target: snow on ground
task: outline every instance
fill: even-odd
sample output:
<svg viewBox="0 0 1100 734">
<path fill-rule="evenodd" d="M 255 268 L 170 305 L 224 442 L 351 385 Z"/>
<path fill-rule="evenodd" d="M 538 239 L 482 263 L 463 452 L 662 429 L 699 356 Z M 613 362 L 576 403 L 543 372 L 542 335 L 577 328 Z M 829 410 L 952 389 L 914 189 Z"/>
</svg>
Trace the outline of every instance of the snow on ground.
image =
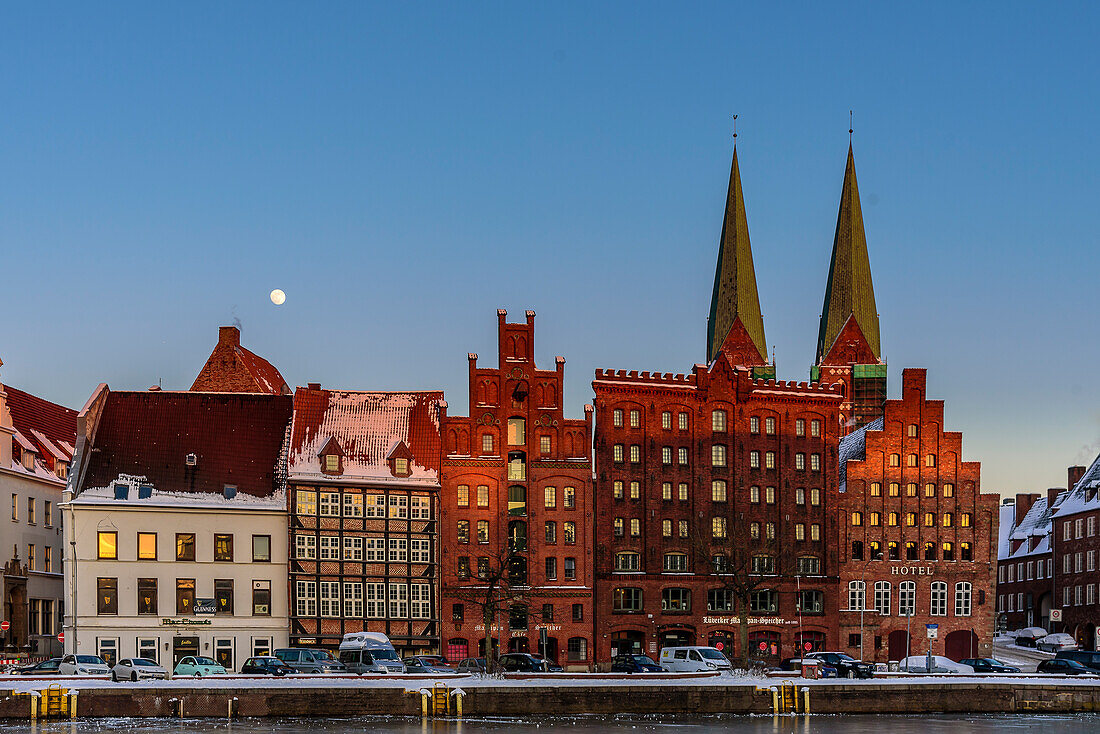
<svg viewBox="0 0 1100 734">
<path fill-rule="evenodd" d="M 400 688 L 412 693 L 441 682 L 453 688 L 471 689 L 479 688 L 584 687 L 603 688 L 649 686 L 701 687 L 726 686 L 768 687 L 789 680 L 800 686 L 882 686 L 1010 684 L 1014 686 L 1055 685 L 1062 687 L 1100 687 L 1100 677 L 1037 676 L 1032 674 L 973 676 L 949 675 L 921 676 L 893 675 L 866 680 L 809 680 L 795 676 L 765 679 L 758 677 L 724 675 L 707 677 L 655 675 L 649 676 L 642 674 L 612 678 L 595 675 L 550 674 L 533 678 L 515 678 L 505 679 L 477 676 L 439 676 L 375 678 L 328 676 L 295 676 L 280 678 L 207 677 L 200 679 L 185 678 L 118 683 L 96 678 L 71 678 L 29 679 L 16 676 L 0 678 L 0 689 L 21 692 L 40 691 L 52 684 L 79 690 L 135 688 L 185 692 L 189 689 L 225 689 L 258 688 L 273 690 L 337 688 Z"/>
</svg>

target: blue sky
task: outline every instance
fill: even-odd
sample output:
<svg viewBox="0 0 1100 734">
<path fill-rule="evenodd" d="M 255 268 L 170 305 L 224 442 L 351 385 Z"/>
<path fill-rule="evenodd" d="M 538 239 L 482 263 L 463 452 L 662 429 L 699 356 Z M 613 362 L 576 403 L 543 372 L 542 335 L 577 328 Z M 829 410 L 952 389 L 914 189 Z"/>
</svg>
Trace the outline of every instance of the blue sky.
<svg viewBox="0 0 1100 734">
<path fill-rule="evenodd" d="M 947 400 L 947 427 L 964 431 L 965 455 L 983 463 L 983 487 L 1008 492 L 1064 485 L 1066 465 L 1090 462 L 1100 448 L 1097 258 L 1100 89 L 1095 52 L 1100 13 L 1096 5 L 948 4 L 803 4 L 199 3 L 1 4 L 0 19 L 0 251 L 4 252 L 2 380 L 78 409 L 101 380 L 116 388 L 187 388 L 216 340 L 217 326 L 241 319 L 244 344 L 275 362 L 290 382 L 368 389 L 444 388 L 455 414 L 466 409 L 466 352 L 494 358 L 496 308 L 537 311 L 536 353 L 542 365 L 567 357 L 567 410 L 579 417 L 596 367 L 683 372 L 705 357 L 705 329 L 731 146 L 731 116 L 738 113 L 740 161 L 768 344 L 774 345 L 780 378 L 805 380 L 813 356 L 853 108 L 857 170 L 893 396 L 904 366 L 929 367 L 929 393 Z M 276 286 L 287 291 L 287 304 L 275 308 L 266 296 Z"/>
</svg>

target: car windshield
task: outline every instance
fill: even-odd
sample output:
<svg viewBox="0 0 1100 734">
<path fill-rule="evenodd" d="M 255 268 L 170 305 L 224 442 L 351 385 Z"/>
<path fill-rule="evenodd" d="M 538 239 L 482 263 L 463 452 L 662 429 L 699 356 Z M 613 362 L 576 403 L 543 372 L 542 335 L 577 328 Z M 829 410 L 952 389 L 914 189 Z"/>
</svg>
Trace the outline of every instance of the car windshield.
<svg viewBox="0 0 1100 734">
<path fill-rule="evenodd" d="M 206 657 L 195 657 L 195 664 L 200 665 L 212 666 L 219 665 L 213 659 Z"/>
<path fill-rule="evenodd" d="M 332 661 L 336 660 L 336 658 L 331 651 L 327 650 L 312 650 L 313 655 L 315 660 L 325 660 Z"/>
<path fill-rule="evenodd" d="M 1077 661 L 1073 660 L 1063 660 L 1069 667 L 1076 668 L 1084 668 L 1085 666 L 1081 663 Z"/>
<path fill-rule="evenodd" d="M 984 659 L 984 662 L 988 663 L 992 665 L 1004 666 L 1006 664 L 996 659 L 988 658 L 990 659 Z M 983 662 L 980 659 L 979 662 Z"/>
<path fill-rule="evenodd" d="M 104 659 L 98 656 L 90 655 L 77 655 L 77 664 L 97 664 L 104 665 L 106 664 Z"/>
<path fill-rule="evenodd" d="M 725 656 L 718 650 L 709 648 L 704 648 L 699 651 L 703 658 L 713 660 L 725 660 Z"/>
<path fill-rule="evenodd" d="M 399 661 L 399 658 L 394 650 L 380 649 L 370 651 L 374 658 L 386 660 Z"/>
<path fill-rule="evenodd" d="M 139 659 L 132 659 L 129 663 L 133 666 L 156 666 L 156 663 L 148 660 L 137 658 Z"/>
<path fill-rule="evenodd" d="M 634 661 L 640 664 L 645 665 L 657 665 L 649 656 L 645 655 L 634 655 L 632 657 Z"/>
</svg>

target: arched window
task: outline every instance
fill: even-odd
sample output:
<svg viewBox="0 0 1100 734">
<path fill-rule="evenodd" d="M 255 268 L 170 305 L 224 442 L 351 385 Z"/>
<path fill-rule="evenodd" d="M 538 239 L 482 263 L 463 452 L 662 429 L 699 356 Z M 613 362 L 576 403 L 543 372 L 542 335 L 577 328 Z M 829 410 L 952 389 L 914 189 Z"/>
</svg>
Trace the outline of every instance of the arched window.
<svg viewBox="0 0 1100 734">
<path fill-rule="evenodd" d="M 881 526 L 881 514 L 877 512 L 873 512 L 869 514 L 869 526 Z"/>
<path fill-rule="evenodd" d="M 969 542 L 964 542 L 960 544 L 960 559 L 963 561 L 969 561 L 973 560 L 972 547 Z"/>
<path fill-rule="evenodd" d="M 904 581 L 899 584 L 899 616 L 911 616 L 915 614 L 915 595 L 916 584 L 912 581 Z"/>
<path fill-rule="evenodd" d="M 943 527 L 951 527 L 953 524 L 953 513 L 944 513 L 942 516 L 942 523 Z"/>
<path fill-rule="evenodd" d="M 917 438 L 919 435 L 919 429 L 917 424 L 909 424 L 907 429 L 908 437 L 913 438 Z"/>
<path fill-rule="evenodd" d="M 727 432 L 727 412 L 721 409 L 712 411 L 712 428 L 713 432 Z"/>
<path fill-rule="evenodd" d="M 636 552 L 621 552 L 616 554 L 615 559 L 615 571 L 636 571 L 640 570 L 640 554 Z"/>
<path fill-rule="evenodd" d="M 936 550 L 936 543 L 929 541 L 924 544 L 924 560 L 936 560 L 937 555 Z"/>
<path fill-rule="evenodd" d="M 917 543 L 909 540 L 906 544 L 906 560 L 919 560 L 918 555 Z"/>
<path fill-rule="evenodd" d="M 944 542 L 942 545 L 942 559 L 945 561 L 954 561 L 954 547 L 953 543 L 949 542 Z"/>
<path fill-rule="evenodd" d="M 864 609 L 865 599 L 865 582 L 861 580 L 854 580 L 849 582 L 848 595 L 848 610 L 859 610 Z"/>
<path fill-rule="evenodd" d="M 723 480 L 712 480 L 712 501 L 717 502 L 727 502 L 727 483 Z"/>
<path fill-rule="evenodd" d="M 914 467 L 918 466 L 918 458 L 917 454 L 913 453 L 907 456 L 907 465 L 910 467 Z"/>
<path fill-rule="evenodd" d="M 891 584 L 886 581 L 876 581 L 874 588 L 874 606 L 876 611 L 881 615 L 889 615 L 891 602 Z"/>
<path fill-rule="evenodd" d="M 767 417 L 765 420 L 765 433 L 768 435 L 775 435 L 776 431 L 776 421 L 774 417 Z"/>
<path fill-rule="evenodd" d="M 526 506 L 527 492 L 526 487 L 519 485 L 513 485 L 508 488 L 508 514 L 514 516 L 526 516 Z"/>
<path fill-rule="evenodd" d="M 870 541 L 869 548 L 870 560 L 882 560 L 882 552 L 881 543 L 878 541 Z"/>
<path fill-rule="evenodd" d="M 508 419 L 507 424 L 507 437 L 509 446 L 522 446 L 526 444 L 526 440 L 525 419 L 518 417 L 513 417 Z"/>
<path fill-rule="evenodd" d="M 719 444 L 714 444 L 712 447 L 712 466 L 717 467 L 723 467 L 727 466 L 727 450 L 725 445 Z"/>
<path fill-rule="evenodd" d="M 931 583 L 931 595 L 930 612 L 931 616 L 947 616 L 948 592 L 947 583 L 939 581 Z"/>
<path fill-rule="evenodd" d="M 896 527 L 899 522 L 899 516 L 897 512 L 892 512 L 888 514 L 888 525 L 892 527 Z"/>
<path fill-rule="evenodd" d="M 925 458 L 925 467 L 936 467 L 936 454 L 927 454 Z"/>
<path fill-rule="evenodd" d="M 863 542 L 858 540 L 852 542 L 852 560 L 863 560 L 864 554 Z"/>
<path fill-rule="evenodd" d="M 852 526 L 862 526 L 863 522 L 863 517 L 862 512 L 855 511 L 851 513 L 851 522 Z"/>
<path fill-rule="evenodd" d="M 889 560 L 900 560 L 900 555 L 899 546 L 898 542 L 894 541 L 890 541 L 888 544 L 888 550 Z"/>
<path fill-rule="evenodd" d="M 895 453 L 890 455 L 889 461 L 889 465 L 893 467 L 900 466 L 900 455 Z"/>
<path fill-rule="evenodd" d="M 962 581 L 955 584 L 955 616 L 971 616 L 972 587 L 969 582 Z"/>
</svg>

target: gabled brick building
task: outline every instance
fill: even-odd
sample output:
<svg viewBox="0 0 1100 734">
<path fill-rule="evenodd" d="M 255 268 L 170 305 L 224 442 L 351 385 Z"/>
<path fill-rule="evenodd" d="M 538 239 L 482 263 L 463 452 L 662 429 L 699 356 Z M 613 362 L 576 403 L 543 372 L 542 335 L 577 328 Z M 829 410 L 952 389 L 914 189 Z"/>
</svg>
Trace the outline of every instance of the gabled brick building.
<svg viewBox="0 0 1100 734">
<path fill-rule="evenodd" d="M 278 370 L 266 359 L 241 346 L 239 328 L 235 326 L 219 327 L 219 340 L 191 387 L 191 391 L 259 393 L 291 395 L 291 390 Z"/>
<path fill-rule="evenodd" d="M 1069 488 L 1050 514 L 1053 546 L 1053 581 L 1054 591 L 1052 607 L 1061 609 L 1063 621 L 1051 625 L 1051 631 L 1064 631 L 1074 636 L 1082 649 L 1093 650 L 1100 649 L 1096 627 L 1100 617 L 1100 601 L 1097 596 L 1097 587 L 1100 582 L 1100 572 L 1097 567 L 1100 550 L 1100 455 L 1082 474 L 1080 466 L 1069 469 Z"/>
<path fill-rule="evenodd" d="M 1049 629 L 1050 610 L 1054 605 L 1054 570 L 1051 514 L 1066 495 L 1063 488 L 1052 488 L 1044 495 L 1036 493 L 1022 493 L 1002 503 L 1000 510 L 999 555 L 997 586 L 997 608 L 999 624 L 1007 631 L 1036 626 Z"/>
<path fill-rule="evenodd" d="M 290 643 L 336 649 L 345 633 L 367 631 L 386 633 L 400 654 L 409 655 L 438 650 L 440 644 L 438 543 L 441 392 L 367 392 L 324 390 L 317 384 L 297 388 L 288 456 L 290 581 Z"/>
<path fill-rule="evenodd" d="M 926 624 L 938 624 L 938 636 L 932 651 L 955 659 L 991 656 L 992 648 L 996 546 L 999 516 L 997 495 L 980 493 L 980 463 L 963 460 L 961 433 L 944 431 L 944 401 L 926 399 L 926 370 L 904 369 L 901 400 L 886 400 L 884 415 L 841 441 L 840 532 L 842 604 L 839 619 L 842 648 L 852 655 L 891 661 L 927 651 Z"/>
<path fill-rule="evenodd" d="M 443 415 L 442 508 L 442 552 L 445 654 L 452 660 L 483 654 L 486 634 L 479 609 L 471 603 L 479 597 L 480 578 L 492 573 L 503 558 L 510 564 L 508 576 L 515 598 L 505 618 L 496 620 L 493 637 L 502 641 L 500 651 L 537 652 L 569 669 L 586 669 L 592 665 L 593 545 L 590 448 L 591 408 L 586 406 L 584 420 L 566 419 L 563 407 L 564 358 L 556 357 L 554 370 L 537 369 L 534 357 L 534 312 L 527 310 L 525 323 L 508 323 L 506 310 L 498 310 L 498 359 L 496 367 L 478 367 L 476 354 L 469 354 L 469 416 Z"/>
</svg>

